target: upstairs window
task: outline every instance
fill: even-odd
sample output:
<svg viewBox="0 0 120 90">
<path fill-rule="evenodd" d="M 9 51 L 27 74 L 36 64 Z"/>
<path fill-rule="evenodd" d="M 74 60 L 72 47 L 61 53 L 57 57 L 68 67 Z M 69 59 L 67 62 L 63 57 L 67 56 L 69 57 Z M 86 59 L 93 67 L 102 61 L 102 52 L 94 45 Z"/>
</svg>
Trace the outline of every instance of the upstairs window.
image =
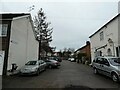
<svg viewBox="0 0 120 90">
<path fill-rule="evenodd" d="M 0 24 L 0 36 L 5 37 L 3 36 L 7 36 L 7 34 L 8 24 Z"/>
<path fill-rule="evenodd" d="M 104 35 L 103 31 L 101 32 L 100 33 L 100 41 L 104 40 Z"/>
</svg>

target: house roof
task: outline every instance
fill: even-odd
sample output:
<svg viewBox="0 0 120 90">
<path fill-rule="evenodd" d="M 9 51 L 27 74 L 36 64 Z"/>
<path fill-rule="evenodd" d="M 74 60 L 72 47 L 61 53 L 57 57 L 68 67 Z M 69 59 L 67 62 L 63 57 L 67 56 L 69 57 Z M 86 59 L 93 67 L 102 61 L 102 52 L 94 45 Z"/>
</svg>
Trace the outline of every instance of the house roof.
<svg viewBox="0 0 120 90">
<path fill-rule="evenodd" d="M 33 23 L 32 18 L 30 14 L 31 13 L 24 12 L 26 13 L 0 13 L 0 19 L 3 20 L 13 20 L 11 19 L 16 18 L 24 16 L 29 17 L 30 21 L 33 31 L 35 39 L 37 40 L 37 36 L 36 36 L 35 32 L 34 28 L 35 30 Z"/>
<path fill-rule="evenodd" d="M 81 49 L 88 47 L 86 46 L 90 45 L 90 42 L 88 41 L 85 43 L 87 44 L 82 47 L 76 50 L 75 53 L 80 50 L 83 50 Z"/>
<path fill-rule="evenodd" d="M 79 51 L 86 47 L 86 45 L 76 50 L 75 52 Z"/>
<path fill-rule="evenodd" d="M 94 33 L 90 36 L 88 37 L 91 38 L 93 36 L 103 28 L 107 26 L 108 24 L 114 20 L 119 16 L 120 16 L 120 13 L 118 14 L 109 21 L 99 29 Z"/>
<path fill-rule="evenodd" d="M 30 13 L 0 13 L 0 19 L 11 19 L 15 17 L 23 16 L 26 15 L 30 15 Z"/>
</svg>

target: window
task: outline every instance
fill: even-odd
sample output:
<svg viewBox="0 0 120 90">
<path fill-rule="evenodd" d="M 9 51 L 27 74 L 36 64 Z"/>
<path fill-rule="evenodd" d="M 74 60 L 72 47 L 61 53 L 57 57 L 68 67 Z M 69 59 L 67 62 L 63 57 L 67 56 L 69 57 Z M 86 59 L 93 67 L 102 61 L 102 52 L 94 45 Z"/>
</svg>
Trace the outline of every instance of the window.
<svg viewBox="0 0 120 90">
<path fill-rule="evenodd" d="M 97 61 L 95 62 L 100 64 L 101 62 L 101 58 L 97 58 L 96 60 Z"/>
<path fill-rule="evenodd" d="M 102 58 L 102 60 L 101 64 L 107 65 L 108 67 L 109 63 L 107 60 L 108 59 Z"/>
<path fill-rule="evenodd" d="M 7 36 L 7 32 L 8 24 L 0 24 L 0 36 Z"/>
<path fill-rule="evenodd" d="M 110 63 L 115 66 L 120 66 L 120 58 L 109 58 Z"/>
<path fill-rule="evenodd" d="M 29 62 L 24 65 L 36 65 L 37 61 L 29 61 Z"/>
<path fill-rule="evenodd" d="M 95 56 L 102 56 L 102 51 L 96 51 L 95 54 Z"/>
<path fill-rule="evenodd" d="M 101 32 L 100 33 L 100 41 L 103 40 L 104 40 L 104 35 L 103 31 Z"/>
</svg>

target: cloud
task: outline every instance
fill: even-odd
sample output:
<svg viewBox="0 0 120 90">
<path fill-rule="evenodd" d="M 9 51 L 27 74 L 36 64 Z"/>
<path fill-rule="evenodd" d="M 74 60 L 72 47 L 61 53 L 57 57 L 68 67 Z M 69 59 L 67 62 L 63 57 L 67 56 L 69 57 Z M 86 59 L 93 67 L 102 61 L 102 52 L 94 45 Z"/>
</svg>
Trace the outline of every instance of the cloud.
<svg viewBox="0 0 120 90">
<path fill-rule="evenodd" d="M 57 1 L 51 2 L 25 2 L 26 0 L 23 0 L 25 1 L 20 3 L 18 2 L 8 2 L 2 3 L 2 11 L 7 12 L 28 12 L 28 10 L 31 5 L 35 5 L 35 9 L 32 11 L 31 12 L 32 16 L 34 16 L 40 8 L 43 8 L 44 12 L 45 11 L 47 18 L 47 20 L 51 22 L 51 27 L 53 27 L 53 40 L 51 44 L 52 46 L 56 46 L 58 50 L 59 49 L 63 49 L 65 47 L 71 47 L 76 49 L 79 48 L 84 45 L 87 40 L 89 40 L 89 36 L 95 32 L 97 30 L 105 23 L 118 13 L 118 3 L 116 2 L 96 2 L 98 1 L 92 2 L 76 2 L 77 0 L 66 1 L 62 2 L 55 2 Z M 36 0 L 31 0 L 34 1 Z M 30 0 L 27 0 L 28 1 Z M 74 2 L 71 2 L 72 1 Z"/>
<path fill-rule="evenodd" d="M 3 2 L 118 2 L 120 0 L 18 0 L 20 1 L 12 0 L 0 0 Z"/>
</svg>

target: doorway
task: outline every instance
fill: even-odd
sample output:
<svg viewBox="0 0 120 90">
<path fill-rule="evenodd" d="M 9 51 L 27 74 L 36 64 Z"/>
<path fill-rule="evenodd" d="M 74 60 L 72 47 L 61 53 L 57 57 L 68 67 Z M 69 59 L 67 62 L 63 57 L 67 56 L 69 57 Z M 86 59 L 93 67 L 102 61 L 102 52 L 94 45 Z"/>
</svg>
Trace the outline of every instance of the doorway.
<svg viewBox="0 0 120 90">
<path fill-rule="evenodd" d="M 112 56 L 112 52 L 110 48 L 109 47 L 107 51 L 108 55 L 108 56 Z"/>
</svg>

